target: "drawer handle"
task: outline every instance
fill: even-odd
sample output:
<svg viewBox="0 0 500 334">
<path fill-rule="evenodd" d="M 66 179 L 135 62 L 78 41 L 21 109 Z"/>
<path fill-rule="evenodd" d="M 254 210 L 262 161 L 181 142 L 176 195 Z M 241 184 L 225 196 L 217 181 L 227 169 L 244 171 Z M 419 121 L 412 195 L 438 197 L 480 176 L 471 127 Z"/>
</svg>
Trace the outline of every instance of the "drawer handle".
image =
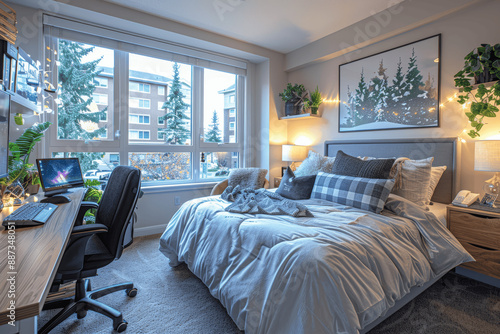
<svg viewBox="0 0 500 334">
<path fill-rule="evenodd" d="M 497 249 L 495 249 L 479 245 L 471 243 L 468 243 L 471 245 L 477 248 L 478 248 L 491 251 L 497 251 Z"/>
<path fill-rule="evenodd" d="M 469 215 L 482 219 L 497 219 L 499 218 L 485 216 L 477 214 L 472 213 L 468 213 Z"/>
</svg>

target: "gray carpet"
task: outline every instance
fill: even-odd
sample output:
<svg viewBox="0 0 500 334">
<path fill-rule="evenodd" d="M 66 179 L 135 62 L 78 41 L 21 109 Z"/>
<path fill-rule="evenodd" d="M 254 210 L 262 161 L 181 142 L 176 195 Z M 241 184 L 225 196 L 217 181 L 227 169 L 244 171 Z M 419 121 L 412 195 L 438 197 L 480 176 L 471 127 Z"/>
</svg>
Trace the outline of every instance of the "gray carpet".
<svg viewBox="0 0 500 334">
<path fill-rule="evenodd" d="M 212 297 L 203 283 L 190 272 L 184 264 L 174 269 L 168 265 L 168 261 L 158 250 L 159 235 L 136 238 L 133 245 L 125 250 L 121 258 L 100 271 L 100 276 L 91 279 L 93 287 L 101 287 L 115 283 L 133 281 L 139 292 L 135 298 L 128 298 L 124 292 L 118 292 L 99 299 L 105 303 L 122 311 L 129 324 L 125 333 L 181 333 L 186 334 L 197 333 L 241 333 L 218 301 Z M 445 277 L 373 330 L 370 334 L 423 333 L 429 334 L 468 333 L 483 334 L 500 333 L 500 289 L 459 276 L 450 272 Z M 114 333 L 111 320 L 90 311 L 85 319 L 79 320 L 73 315 L 51 332 L 55 334 L 84 333 Z M 40 327 L 53 315 L 54 311 L 42 312 L 39 322 Z"/>
</svg>

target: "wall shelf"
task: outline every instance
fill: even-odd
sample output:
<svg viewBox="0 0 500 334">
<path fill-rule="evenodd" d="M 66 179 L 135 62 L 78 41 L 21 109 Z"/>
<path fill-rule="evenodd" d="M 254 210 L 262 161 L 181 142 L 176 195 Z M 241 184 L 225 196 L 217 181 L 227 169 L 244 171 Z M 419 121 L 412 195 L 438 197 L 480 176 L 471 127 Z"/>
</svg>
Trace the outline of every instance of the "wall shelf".
<svg viewBox="0 0 500 334">
<path fill-rule="evenodd" d="M 18 106 L 13 106 L 13 110 L 14 109 L 16 113 L 29 114 L 33 113 L 34 111 L 38 113 L 40 113 L 40 111 L 41 107 L 36 105 L 32 102 L 25 98 L 15 93 L 11 95 L 11 102 L 15 103 Z"/>
<path fill-rule="evenodd" d="M 304 113 L 305 114 L 301 114 L 288 116 L 281 117 L 282 120 L 296 119 L 313 118 L 318 118 L 322 117 L 318 114 Z"/>
</svg>

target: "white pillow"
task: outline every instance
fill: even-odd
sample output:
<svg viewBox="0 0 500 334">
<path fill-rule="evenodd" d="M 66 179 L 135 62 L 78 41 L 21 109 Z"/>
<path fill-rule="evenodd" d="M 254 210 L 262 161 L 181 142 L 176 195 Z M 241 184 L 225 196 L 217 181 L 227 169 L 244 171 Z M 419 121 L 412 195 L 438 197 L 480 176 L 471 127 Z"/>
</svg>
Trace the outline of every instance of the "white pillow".
<svg viewBox="0 0 500 334">
<path fill-rule="evenodd" d="M 433 195 L 438 183 L 439 183 L 440 179 L 447 168 L 447 166 L 439 166 L 437 167 L 432 167 L 431 169 L 431 173 L 430 184 L 428 190 L 426 201 L 426 205 L 430 205 L 431 199 Z"/>
<path fill-rule="evenodd" d="M 315 175 L 320 171 L 331 173 L 332 168 L 335 157 L 326 157 L 320 154 L 313 151 L 309 151 L 308 157 L 304 160 L 294 173 L 296 177 L 300 176 Z"/>
<path fill-rule="evenodd" d="M 399 187 L 395 187 L 392 192 L 424 208 L 427 208 L 427 199 L 430 186 L 431 173 L 432 163 L 434 159 L 433 157 L 420 160 L 405 160 L 401 166 L 401 173 Z"/>
</svg>

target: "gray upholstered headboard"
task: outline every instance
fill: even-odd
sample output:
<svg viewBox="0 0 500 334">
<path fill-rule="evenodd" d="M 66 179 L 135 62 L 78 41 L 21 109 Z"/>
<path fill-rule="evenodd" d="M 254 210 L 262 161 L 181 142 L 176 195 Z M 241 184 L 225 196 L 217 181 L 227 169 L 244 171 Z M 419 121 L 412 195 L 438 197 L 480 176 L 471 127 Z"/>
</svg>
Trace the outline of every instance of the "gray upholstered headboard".
<svg viewBox="0 0 500 334">
<path fill-rule="evenodd" d="M 337 151 L 341 150 L 350 155 L 357 156 L 367 156 L 379 158 L 407 157 L 411 159 L 422 159 L 430 157 L 434 157 L 433 166 L 442 166 L 446 164 L 447 168 L 440 181 L 436 189 L 432 201 L 449 204 L 453 199 L 457 189 L 456 174 L 457 176 L 458 147 L 457 138 L 440 138 L 438 139 L 401 139 L 379 140 L 335 141 L 325 141 L 325 155 L 330 156 L 336 156 Z"/>
</svg>

